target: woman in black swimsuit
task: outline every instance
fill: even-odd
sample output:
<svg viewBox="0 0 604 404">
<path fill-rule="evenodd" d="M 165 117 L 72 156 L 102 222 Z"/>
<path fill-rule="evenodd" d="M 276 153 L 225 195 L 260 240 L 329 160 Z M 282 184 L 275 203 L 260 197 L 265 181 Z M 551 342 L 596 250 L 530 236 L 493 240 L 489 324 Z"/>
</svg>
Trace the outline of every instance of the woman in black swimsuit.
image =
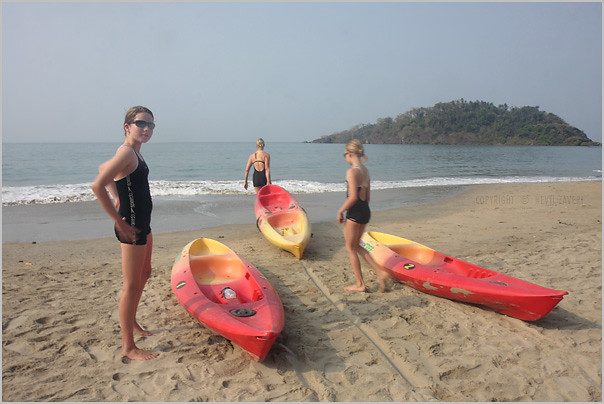
<svg viewBox="0 0 604 404">
<path fill-rule="evenodd" d="M 152 335 L 140 326 L 136 320 L 136 312 L 145 285 L 151 274 L 151 257 L 153 240 L 150 226 L 152 203 L 148 181 L 148 168 L 140 153 L 141 146 L 151 138 L 155 126 L 152 112 L 144 107 L 137 106 L 132 108 L 127 112 L 124 124 L 125 136 L 124 144 L 118 148 L 114 157 L 99 166 L 99 174 L 91 186 L 101 205 L 115 223 L 115 233 L 121 243 L 123 284 L 119 307 L 119 314 L 122 337 L 122 345 L 121 354 L 131 359 L 145 360 L 154 358 L 159 354 L 137 348 L 134 339 L 133 332 L 145 336 Z M 114 204 L 108 194 L 113 196 Z"/>
<path fill-rule="evenodd" d="M 345 223 L 344 234 L 349 258 L 357 281 L 355 285 L 344 287 L 348 291 L 366 291 L 366 286 L 363 279 L 360 262 L 358 254 L 362 255 L 375 271 L 380 285 L 380 292 L 386 291 L 386 281 L 388 274 L 375 263 L 366 250 L 359 246 L 359 242 L 371 215 L 369 206 L 370 194 L 370 179 L 368 170 L 361 162 L 361 157 L 365 162 L 367 159 L 363 147 L 359 140 L 354 139 L 346 145 L 344 156 L 348 164 L 352 166 L 346 173 L 347 191 L 347 198 L 338 212 L 338 222 Z"/>
<path fill-rule="evenodd" d="M 264 147 L 264 142 L 262 138 L 259 138 L 256 143 L 257 151 L 249 156 L 246 167 L 244 177 L 244 188 L 248 190 L 248 179 L 249 171 L 252 166 L 254 166 L 253 183 L 256 193 L 265 185 L 271 184 L 270 173 L 270 155 L 263 151 Z"/>
</svg>

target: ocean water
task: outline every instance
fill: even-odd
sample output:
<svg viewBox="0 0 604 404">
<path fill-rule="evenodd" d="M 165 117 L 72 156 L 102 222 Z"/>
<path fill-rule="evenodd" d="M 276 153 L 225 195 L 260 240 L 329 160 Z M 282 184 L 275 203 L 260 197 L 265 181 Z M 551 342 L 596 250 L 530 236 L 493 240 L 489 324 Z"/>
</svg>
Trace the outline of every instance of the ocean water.
<svg viewBox="0 0 604 404">
<path fill-rule="evenodd" d="M 600 147 L 475 146 L 413 145 L 370 145 L 365 146 L 373 189 L 451 186 L 479 184 L 582 181 L 602 181 L 602 151 Z M 80 202 L 95 200 L 89 186 L 97 174 L 97 166 L 112 157 L 119 144 L 107 143 L 57 143 L 37 144 L 3 143 L 2 148 L 2 206 Z M 249 176 L 250 187 L 246 192 L 243 187 L 243 175 L 248 156 L 255 151 L 254 142 L 238 143 L 164 143 L 151 141 L 143 146 L 141 151 L 150 169 L 150 184 L 153 197 L 166 200 L 185 200 L 202 195 L 226 195 L 253 194 L 252 172 Z M 337 192 L 345 191 L 345 171 L 349 167 L 343 158 L 344 144 L 269 143 L 264 148 L 271 156 L 271 180 L 294 194 Z"/>
</svg>

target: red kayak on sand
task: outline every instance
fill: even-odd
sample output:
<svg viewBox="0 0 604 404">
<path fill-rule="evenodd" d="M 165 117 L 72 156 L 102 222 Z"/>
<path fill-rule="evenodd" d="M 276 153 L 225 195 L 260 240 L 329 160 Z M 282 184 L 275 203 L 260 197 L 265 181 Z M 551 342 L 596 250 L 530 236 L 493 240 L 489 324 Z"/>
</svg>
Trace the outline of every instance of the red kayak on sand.
<svg viewBox="0 0 604 404">
<path fill-rule="evenodd" d="M 208 328 L 223 336 L 242 348 L 256 361 L 263 361 L 284 325 L 284 313 L 282 304 L 276 291 L 266 278 L 250 263 L 223 244 L 207 238 L 201 238 L 193 241 L 184 247 L 176 259 L 172 269 L 171 284 L 176 297 L 192 316 Z"/>
<path fill-rule="evenodd" d="M 386 270 L 391 276 L 414 288 L 427 293 L 442 297 L 483 306 L 500 313 L 523 320 L 532 321 L 540 319 L 549 313 L 569 292 L 549 289 L 462 261 L 456 259 L 404 238 L 377 232 L 365 232 L 361 238 L 360 245 L 367 250 L 376 263 Z"/>
</svg>

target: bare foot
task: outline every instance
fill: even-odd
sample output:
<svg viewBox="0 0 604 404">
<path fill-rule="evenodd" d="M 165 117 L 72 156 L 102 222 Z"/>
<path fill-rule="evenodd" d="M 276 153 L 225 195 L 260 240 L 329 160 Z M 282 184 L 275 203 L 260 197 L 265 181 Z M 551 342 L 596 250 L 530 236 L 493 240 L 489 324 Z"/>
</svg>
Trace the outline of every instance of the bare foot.
<svg viewBox="0 0 604 404">
<path fill-rule="evenodd" d="M 133 332 L 138 334 L 142 336 L 151 336 L 152 334 L 152 333 L 148 331 L 143 329 L 137 322 L 134 323 Z"/>
<path fill-rule="evenodd" d="M 355 291 L 362 292 L 366 292 L 366 286 L 364 285 L 358 286 L 360 285 L 354 285 L 352 286 L 344 287 L 344 290 L 349 291 Z"/>
<path fill-rule="evenodd" d="M 381 271 L 377 273 L 379 285 L 379 292 L 383 293 L 384 292 L 388 291 L 390 283 L 389 281 L 391 278 L 390 276 L 387 272 L 382 270 L 383 271 Z"/>
<path fill-rule="evenodd" d="M 379 292 L 382 293 L 388 291 L 387 278 L 380 278 L 379 280 L 378 278 L 379 286 Z"/>
<path fill-rule="evenodd" d="M 152 352 L 140 349 L 136 347 L 128 351 L 124 351 L 122 348 L 122 355 L 128 357 L 129 359 L 136 360 L 148 360 L 156 358 L 159 354 L 157 353 Z"/>
</svg>

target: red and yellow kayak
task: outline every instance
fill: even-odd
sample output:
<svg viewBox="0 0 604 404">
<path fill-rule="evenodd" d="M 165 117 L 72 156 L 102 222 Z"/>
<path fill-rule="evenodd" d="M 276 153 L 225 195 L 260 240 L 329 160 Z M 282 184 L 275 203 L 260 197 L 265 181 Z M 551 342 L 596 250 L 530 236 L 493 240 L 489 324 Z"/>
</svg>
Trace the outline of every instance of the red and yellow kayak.
<svg viewBox="0 0 604 404">
<path fill-rule="evenodd" d="M 389 234 L 374 232 L 365 232 L 361 238 L 360 245 L 367 250 L 376 263 L 385 269 L 391 276 L 416 289 L 434 295 L 464 302 L 477 304 L 506 315 L 523 320 L 532 321 L 540 319 L 549 313 L 569 292 L 549 289 L 471 264 L 461 261 L 409 240 Z"/>
<path fill-rule="evenodd" d="M 176 259 L 172 269 L 171 280 L 172 289 L 179 301 L 192 316 L 208 328 L 223 336 L 242 348 L 256 361 L 263 361 L 284 325 L 284 313 L 282 304 L 276 291 L 266 278 L 250 263 L 226 246 L 212 239 L 199 238 L 186 245 Z"/>
<path fill-rule="evenodd" d="M 257 195 L 257 201 L 255 205 L 255 212 L 258 228 L 262 233 L 270 242 L 278 247 L 290 252 L 300 259 L 311 237 L 311 226 L 305 211 L 291 194 L 284 189 L 274 184 L 270 184 L 261 188 Z"/>
</svg>

